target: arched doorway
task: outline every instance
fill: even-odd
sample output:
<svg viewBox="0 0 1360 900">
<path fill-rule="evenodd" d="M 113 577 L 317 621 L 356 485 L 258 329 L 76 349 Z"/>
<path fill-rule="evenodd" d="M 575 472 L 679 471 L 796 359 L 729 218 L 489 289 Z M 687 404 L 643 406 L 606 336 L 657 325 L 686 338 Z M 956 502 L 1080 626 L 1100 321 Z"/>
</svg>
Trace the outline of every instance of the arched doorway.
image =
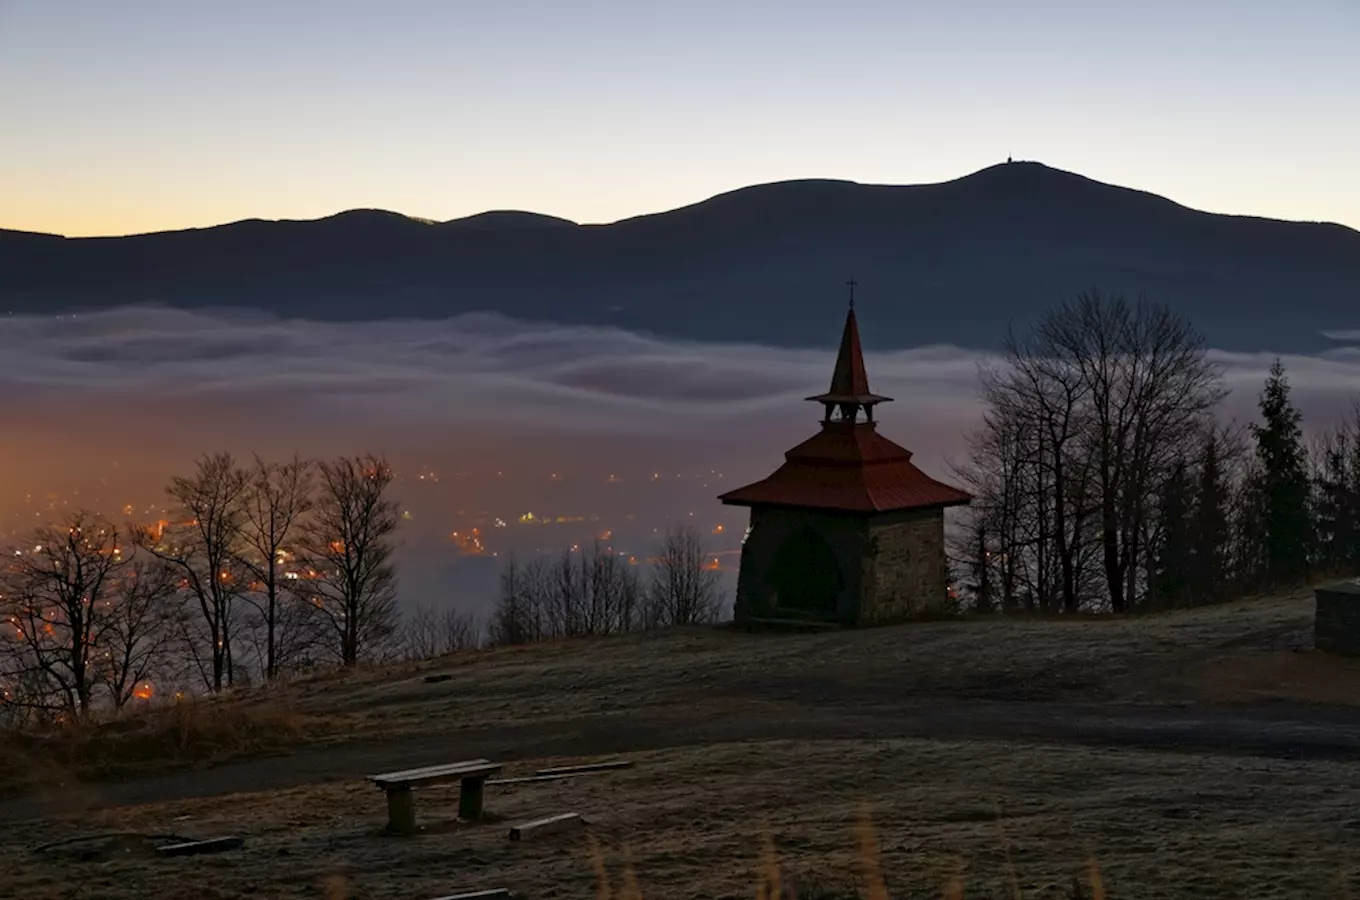
<svg viewBox="0 0 1360 900">
<path fill-rule="evenodd" d="M 834 617 L 837 613 L 837 599 L 845 584 L 838 560 L 829 544 L 813 527 L 804 525 L 784 540 L 777 551 L 773 560 L 770 581 L 776 592 L 778 608 L 824 617 Z"/>
</svg>

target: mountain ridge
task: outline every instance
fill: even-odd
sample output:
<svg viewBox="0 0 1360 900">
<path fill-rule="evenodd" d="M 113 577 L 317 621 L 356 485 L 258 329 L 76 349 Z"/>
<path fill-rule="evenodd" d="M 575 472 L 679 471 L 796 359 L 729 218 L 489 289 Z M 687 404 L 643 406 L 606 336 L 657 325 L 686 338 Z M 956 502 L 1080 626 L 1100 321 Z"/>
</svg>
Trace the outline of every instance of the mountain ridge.
<svg viewBox="0 0 1360 900">
<path fill-rule="evenodd" d="M 1328 220 L 1279 219 L 1248 213 L 1219 213 L 1200 209 L 1142 189 L 1109 183 L 1034 161 L 1016 161 L 994 164 L 964 175 L 942 181 L 916 184 L 897 184 L 826 178 L 799 178 L 757 183 L 719 192 L 706 198 L 666 210 L 636 214 L 608 222 L 582 223 L 554 215 L 519 209 L 493 209 L 444 220 L 413 216 L 398 211 L 375 207 L 353 207 L 312 218 L 285 218 L 271 219 L 256 217 L 198 226 L 114 235 L 70 235 L 0 227 L 0 234 L 37 235 L 75 241 L 86 240 L 111 240 L 186 232 L 200 232 L 247 223 L 280 224 L 304 224 L 325 222 L 357 214 L 374 214 L 431 226 L 457 225 L 491 217 L 520 217 L 543 220 L 543 224 L 561 224 L 584 228 L 607 227 L 682 211 L 732 197 L 773 189 L 804 185 L 821 185 L 857 188 L 906 190 L 947 186 L 980 179 L 993 172 L 1007 172 L 1030 166 L 1088 185 L 1141 197 L 1186 211 L 1223 218 L 1292 224 L 1332 226 L 1345 232 L 1360 234 L 1360 229 Z"/>
<path fill-rule="evenodd" d="M 114 237 L 75 237 L 0 230 L 0 312 L 52 313 L 147 302 L 186 308 L 241 306 L 293 317 L 365 320 L 392 317 L 441 318 L 474 310 L 569 324 L 613 325 L 683 338 L 803 345 L 826 344 L 851 275 L 859 280 L 866 313 L 866 343 L 880 347 L 940 343 L 994 347 L 1009 323 L 1022 324 L 1066 296 L 1090 287 L 1163 301 L 1184 312 L 1223 349 L 1286 351 L 1332 345 L 1319 332 L 1360 328 L 1360 233 L 1346 226 L 1202 212 L 1150 192 L 1108 184 L 1033 162 L 1001 163 L 949 181 L 916 185 L 875 185 L 835 179 L 802 179 L 747 186 L 664 212 L 643 214 L 604 224 L 587 224 L 520 210 L 494 210 L 437 223 L 385 210 L 355 209 L 312 220 L 246 220 L 209 227 Z"/>
</svg>

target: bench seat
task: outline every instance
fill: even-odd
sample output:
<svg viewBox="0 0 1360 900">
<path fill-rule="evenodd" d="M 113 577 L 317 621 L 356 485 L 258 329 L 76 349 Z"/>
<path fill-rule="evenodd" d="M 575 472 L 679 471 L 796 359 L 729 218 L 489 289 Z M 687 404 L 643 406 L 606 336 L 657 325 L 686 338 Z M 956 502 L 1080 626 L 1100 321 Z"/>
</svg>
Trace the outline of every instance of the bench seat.
<svg viewBox="0 0 1360 900">
<path fill-rule="evenodd" d="M 459 818 L 468 821 L 476 821 L 482 817 L 485 780 L 503 769 L 503 765 L 481 758 L 472 760 L 368 776 L 367 780 L 386 792 L 389 817 L 388 830 L 395 833 L 410 834 L 416 831 L 412 788 L 460 781 Z"/>
</svg>

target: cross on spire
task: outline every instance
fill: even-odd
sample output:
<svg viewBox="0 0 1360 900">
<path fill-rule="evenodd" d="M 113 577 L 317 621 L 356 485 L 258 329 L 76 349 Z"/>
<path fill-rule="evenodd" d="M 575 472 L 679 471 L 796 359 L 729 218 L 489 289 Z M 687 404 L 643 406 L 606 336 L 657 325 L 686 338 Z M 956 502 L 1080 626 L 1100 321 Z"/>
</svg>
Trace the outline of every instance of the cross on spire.
<svg viewBox="0 0 1360 900">
<path fill-rule="evenodd" d="M 849 307 L 852 311 L 854 308 L 854 297 L 855 287 L 857 286 L 857 282 L 853 277 L 846 283 L 849 288 Z"/>
</svg>

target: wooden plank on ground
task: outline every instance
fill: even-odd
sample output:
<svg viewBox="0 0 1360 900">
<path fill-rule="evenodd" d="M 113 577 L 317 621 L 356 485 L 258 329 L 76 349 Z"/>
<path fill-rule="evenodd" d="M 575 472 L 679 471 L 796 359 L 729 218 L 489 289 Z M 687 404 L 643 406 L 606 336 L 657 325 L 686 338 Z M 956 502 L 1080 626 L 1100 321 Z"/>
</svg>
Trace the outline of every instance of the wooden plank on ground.
<svg viewBox="0 0 1360 900">
<path fill-rule="evenodd" d="M 532 837 L 581 827 L 585 822 L 578 813 L 565 813 L 519 824 L 511 827 L 508 837 L 513 841 L 521 841 L 528 837 Z"/>
<path fill-rule="evenodd" d="M 499 900 L 499 898 L 510 898 L 511 894 L 508 889 L 498 888 L 456 894 L 435 898 L 435 900 Z"/>
<path fill-rule="evenodd" d="M 594 775 L 600 773 L 591 771 L 585 772 L 571 772 L 555 774 L 519 776 L 495 779 L 491 779 L 486 782 L 487 787 L 495 786 L 525 784 L 554 781 Z"/>
<path fill-rule="evenodd" d="M 539 776 L 560 775 L 612 770 L 632 767 L 635 763 L 631 760 L 616 760 L 596 763 L 555 767 L 537 770 L 535 774 Z"/>
<path fill-rule="evenodd" d="M 234 836 L 223 837 L 165 845 L 157 848 L 157 853 L 162 856 L 185 856 L 221 852 L 242 847 L 245 843 L 243 838 Z"/>
</svg>

